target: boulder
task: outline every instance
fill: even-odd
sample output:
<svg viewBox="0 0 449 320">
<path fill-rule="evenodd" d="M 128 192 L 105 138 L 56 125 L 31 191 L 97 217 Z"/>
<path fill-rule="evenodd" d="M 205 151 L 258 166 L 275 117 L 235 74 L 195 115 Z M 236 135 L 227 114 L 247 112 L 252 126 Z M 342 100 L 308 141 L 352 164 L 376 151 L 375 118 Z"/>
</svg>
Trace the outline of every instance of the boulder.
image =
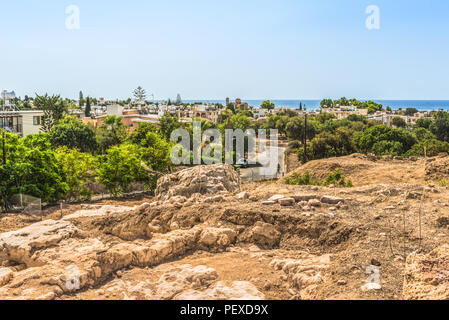
<svg viewBox="0 0 449 320">
<path fill-rule="evenodd" d="M 344 203 L 345 200 L 343 198 L 332 196 L 326 196 L 326 195 L 321 198 L 321 202 L 327 204 L 337 204 L 341 202 Z"/>
<path fill-rule="evenodd" d="M 321 202 L 317 199 L 311 199 L 310 201 L 309 199 L 308 205 L 312 207 L 319 207 L 321 206 Z"/>
<path fill-rule="evenodd" d="M 201 234 L 199 242 L 203 245 L 207 247 L 227 247 L 236 240 L 237 234 L 234 230 L 227 228 L 206 228 Z"/>
<path fill-rule="evenodd" d="M 251 238 L 253 242 L 262 246 L 267 247 L 273 247 L 278 245 L 280 241 L 281 234 L 273 225 L 259 221 L 254 226 L 251 230 Z"/>
<path fill-rule="evenodd" d="M 268 199 L 268 201 L 280 202 L 278 201 L 285 198 L 285 196 L 283 195 L 275 195 Z"/>
<path fill-rule="evenodd" d="M 291 197 L 294 198 L 296 202 L 307 201 L 311 200 L 312 199 L 318 199 L 318 196 L 315 194 L 296 194 Z"/>
<path fill-rule="evenodd" d="M 292 198 L 282 198 L 284 199 L 280 199 L 279 202 L 281 206 L 293 206 L 295 204 L 295 200 Z"/>
<path fill-rule="evenodd" d="M 157 187 L 155 193 L 158 200 L 163 201 L 167 201 L 173 197 L 180 196 L 190 198 L 195 194 L 206 195 L 206 194 L 215 195 L 223 191 L 231 193 L 238 191 L 240 188 L 240 177 L 231 165 L 218 164 L 214 165 L 196 166 L 196 167 L 184 170 L 168 175 L 164 176 L 158 180 Z"/>
<path fill-rule="evenodd" d="M 247 192 L 242 192 L 236 195 L 237 200 L 245 200 L 249 199 L 249 193 Z"/>
</svg>

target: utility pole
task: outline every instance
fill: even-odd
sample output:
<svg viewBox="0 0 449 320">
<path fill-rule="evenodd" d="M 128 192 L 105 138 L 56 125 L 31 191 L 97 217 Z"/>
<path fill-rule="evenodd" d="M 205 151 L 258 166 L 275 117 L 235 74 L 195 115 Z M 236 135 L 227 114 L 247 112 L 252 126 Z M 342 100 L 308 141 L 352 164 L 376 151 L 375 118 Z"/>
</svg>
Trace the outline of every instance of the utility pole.
<svg viewBox="0 0 449 320">
<path fill-rule="evenodd" d="M 305 116 L 304 135 L 304 147 L 303 162 L 306 163 L 307 161 L 307 112 L 305 112 Z"/>
<path fill-rule="evenodd" d="M 6 165 L 6 142 L 5 131 L 3 128 L 2 133 L 2 142 L 3 158 L 3 165 Z"/>
</svg>

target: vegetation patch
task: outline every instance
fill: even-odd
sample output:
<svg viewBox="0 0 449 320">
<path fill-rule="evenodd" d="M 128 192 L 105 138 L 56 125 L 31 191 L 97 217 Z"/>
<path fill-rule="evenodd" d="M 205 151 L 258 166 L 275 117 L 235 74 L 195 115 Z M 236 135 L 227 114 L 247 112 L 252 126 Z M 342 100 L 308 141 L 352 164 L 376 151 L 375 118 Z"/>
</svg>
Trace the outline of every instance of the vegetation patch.
<svg viewBox="0 0 449 320">
<path fill-rule="evenodd" d="M 348 179 L 341 173 L 339 169 L 334 170 L 336 171 L 330 171 L 326 179 L 321 183 L 319 183 L 311 177 L 310 172 L 307 170 L 304 175 L 299 173 L 295 173 L 290 177 L 285 178 L 284 183 L 288 185 L 305 185 L 326 186 L 330 186 L 332 185 L 345 188 L 349 188 L 353 187 L 352 181 Z"/>
</svg>

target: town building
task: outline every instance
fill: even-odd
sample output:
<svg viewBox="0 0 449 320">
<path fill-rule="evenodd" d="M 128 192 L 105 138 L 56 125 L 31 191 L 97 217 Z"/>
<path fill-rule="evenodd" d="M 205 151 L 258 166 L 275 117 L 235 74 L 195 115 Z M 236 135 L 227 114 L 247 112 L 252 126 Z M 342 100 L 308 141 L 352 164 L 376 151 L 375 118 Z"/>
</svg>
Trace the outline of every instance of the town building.
<svg viewBox="0 0 449 320">
<path fill-rule="evenodd" d="M 217 109 L 215 106 L 196 105 L 188 110 L 178 110 L 176 113 L 180 121 L 187 122 L 191 122 L 195 119 L 200 119 L 208 121 L 217 124 L 220 115 L 222 111 Z"/>
<path fill-rule="evenodd" d="M 130 129 L 130 131 L 134 131 L 138 126 L 139 123 L 147 122 L 149 123 L 158 124 L 160 118 L 164 113 L 161 112 L 157 114 L 144 114 L 140 111 L 136 109 L 129 109 L 117 104 L 112 105 L 108 105 L 106 108 L 106 112 L 101 111 L 103 110 L 98 110 L 99 114 L 92 117 L 87 117 L 83 118 L 83 123 L 90 125 L 96 128 L 102 126 L 106 117 L 111 115 L 119 117 L 122 117 L 122 123 Z"/>
<path fill-rule="evenodd" d="M 341 106 L 337 108 L 322 108 L 321 111 L 325 113 L 329 113 L 335 115 L 337 119 L 344 119 L 351 115 L 368 116 L 368 109 L 358 109 L 357 107 L 351 106 Z"/>
<path fill-rule="evenodd" d="M 432 112 L 421 112 L 417 113 L 413 116 L 408 116 L 399 114 L 395 114 L 390 112 L 384 111 L 379 111 L 375 113 L 367 116 L 367 119 L 380 122 L 385 125 L 389 126 L 393 126 L 392 122 L 394 118 L 402 118 L 409 127 L 415 125 L 418 120 L 422 118 L 431 117 Z"/>
<path fill-rule="evenodd" d="M 40 132 L 42 123 L 42 119 L 44 115 L 43 111 L 37 110 L 28 110 L 24 111 L 0 111 L 0 129 L 4 129 L 9 132 L 15 133 L 22 137 L 23 137 L 29 134 L 35 134 Z"/>
</svg>

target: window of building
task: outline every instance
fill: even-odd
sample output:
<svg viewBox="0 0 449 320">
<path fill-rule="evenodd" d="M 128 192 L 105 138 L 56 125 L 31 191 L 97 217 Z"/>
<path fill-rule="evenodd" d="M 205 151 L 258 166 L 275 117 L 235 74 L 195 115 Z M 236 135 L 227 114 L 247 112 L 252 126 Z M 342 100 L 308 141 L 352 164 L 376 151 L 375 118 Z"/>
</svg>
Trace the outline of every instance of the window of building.
<svg viewBox="0 0 449 320">
<path fill-rule="evenodd" d="M 41 123 L 41 117 L 39 116 L 33 116 L 33 125 L 40 125 Z"/>
</svg>

